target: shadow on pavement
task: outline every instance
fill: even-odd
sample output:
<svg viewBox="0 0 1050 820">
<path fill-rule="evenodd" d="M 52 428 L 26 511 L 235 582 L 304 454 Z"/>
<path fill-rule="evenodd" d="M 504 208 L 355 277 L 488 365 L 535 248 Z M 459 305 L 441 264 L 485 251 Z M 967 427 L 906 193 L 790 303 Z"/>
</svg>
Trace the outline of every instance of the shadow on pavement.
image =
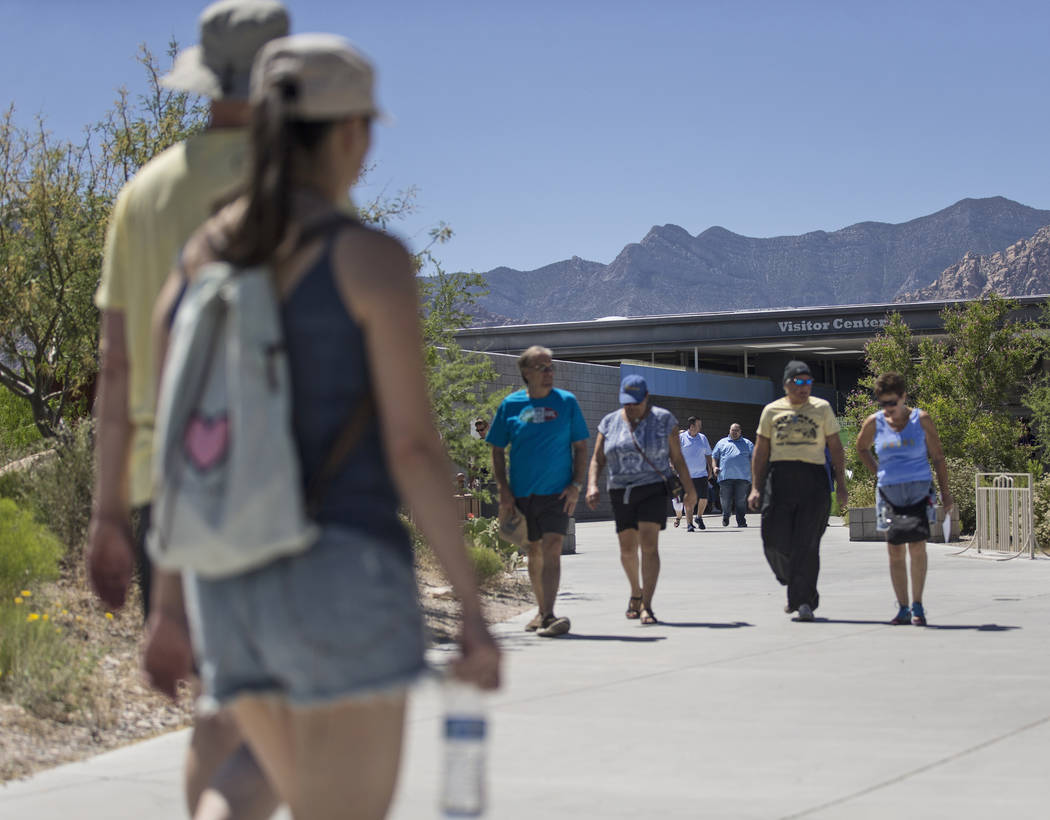
<svg viewBox="0 0 1050 820">
<path fill-rule="evenodd" d="M 557 640 L 575 640 L 598 641 L 642 642 L 653 642 L 667 640 L 665 636 L 654 635 L 650 636 L 632 636 L 610 635 L 591 635 L 571 632 L 554 639 Z"/>
<path fill-rule="evenodd" d="M 970 625 L 944 624 L 928 624 L 924 627 L 910 627 L 916 629 L 947 630 L 966 630 L 998 632 L 1022 629 L 1018 626 L 992 624 Z M 907 630 L 910 625 L 896 625 L 884 620 L 870 620 L 836 619 L 815 617 L 812 623 L 897 626 Z M 799 622 L 797 615 L 791 621 Z"/>
<path fill-rule="evenodd" d="M 752 627 L 752 624 L 745 622 L 727 622 L 723 623 L 715 622 L 673 622 L 661 620 L 656 626 L 662 626 L 680 628 L 699 628 L 722 629 L 730 629 L 746 627 Z"/>
</svg>

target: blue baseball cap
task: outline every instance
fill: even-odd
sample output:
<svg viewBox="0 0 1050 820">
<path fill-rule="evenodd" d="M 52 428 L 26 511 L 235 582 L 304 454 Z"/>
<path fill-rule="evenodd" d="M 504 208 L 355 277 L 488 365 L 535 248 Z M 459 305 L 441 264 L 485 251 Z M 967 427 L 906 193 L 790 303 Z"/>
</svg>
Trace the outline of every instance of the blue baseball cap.
<svg viewBox="0 0 1050 820">
<path fill-rule="evenodd" d="M 621 404 L 631 404 L 643 401 L 648 395 L 648 388 L 645 379 L 639 375 L 629 375 L 624 377 L 621 382 L 619 398 Z"/>
</svg>

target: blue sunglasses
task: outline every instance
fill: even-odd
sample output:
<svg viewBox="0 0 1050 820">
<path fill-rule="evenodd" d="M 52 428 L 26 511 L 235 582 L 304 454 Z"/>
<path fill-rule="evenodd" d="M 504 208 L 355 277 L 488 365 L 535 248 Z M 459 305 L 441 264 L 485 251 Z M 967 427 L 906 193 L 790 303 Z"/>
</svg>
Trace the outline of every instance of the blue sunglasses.
<svg viewBox="0 0 1050 820">
<path fill-rule="evenodd" d="M 813 378 L 795 378 L 791 381 L 796 385 L 801 386 L 812 385 L 814 381 Z"/>
</svg>

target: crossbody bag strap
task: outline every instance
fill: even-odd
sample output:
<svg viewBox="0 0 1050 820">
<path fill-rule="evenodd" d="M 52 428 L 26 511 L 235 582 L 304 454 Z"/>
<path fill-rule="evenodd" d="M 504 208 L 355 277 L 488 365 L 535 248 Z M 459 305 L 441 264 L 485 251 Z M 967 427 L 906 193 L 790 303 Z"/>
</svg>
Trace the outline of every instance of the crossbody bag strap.
<svg viewBox="0 0 1050 820">
<path fill-rule="evenodd" d="M 625 420 L 627 420 L 628 429 L 635 447 L 642 456 L 645 461 L 666 483 L 668 480 L 664 473 L 651 462 L 638 441 L 633 430 L 630 426 L 630 422 L 626 419 L 626 413 L 625 416 Z"/>
</svg>

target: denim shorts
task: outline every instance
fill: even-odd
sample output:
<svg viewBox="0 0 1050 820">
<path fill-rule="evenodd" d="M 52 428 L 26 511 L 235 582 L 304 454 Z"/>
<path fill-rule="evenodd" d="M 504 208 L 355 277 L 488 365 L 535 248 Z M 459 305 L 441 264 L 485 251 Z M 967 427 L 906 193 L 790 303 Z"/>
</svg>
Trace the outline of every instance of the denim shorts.
<svg viewBox="0 0 1050 820">
<path fill-rule="evenodd" d="M 257 570 L 227 578 L 206 580 L 188 573 L 184 579 L 185 598 L 203 687 L 200 709 L 210 711 L 242 695 L 277 695 L 294 706 L 318 705 L 348 697 L 390 692 L 410 685 L 424 670 L 424 632 L 412 560 L 368 534 L 340 526 L 325 525 L 317 543 L 302 554 L 281 558 Z"/>
</svg>

